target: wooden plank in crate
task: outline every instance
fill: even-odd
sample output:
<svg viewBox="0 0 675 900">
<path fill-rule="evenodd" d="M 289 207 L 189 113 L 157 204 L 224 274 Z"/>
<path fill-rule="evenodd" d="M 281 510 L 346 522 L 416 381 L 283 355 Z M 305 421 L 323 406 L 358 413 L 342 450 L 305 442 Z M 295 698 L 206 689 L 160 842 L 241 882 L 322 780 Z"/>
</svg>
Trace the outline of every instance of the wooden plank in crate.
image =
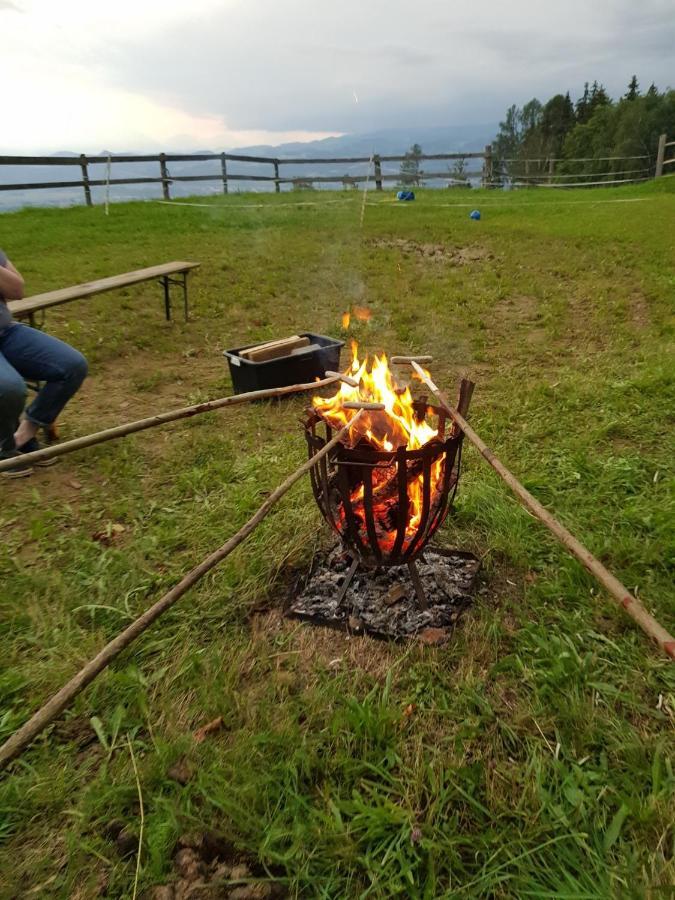
<svg viewBox="0 0 675 900">
<path fill-rule="evenodd" d="M 289 355 L 293 350 L 305 347 L 310 344 L 309 338 L 296 335 L 292 337 L 270 342 L 240 352 L 240 356 L 252 362 L 261 362 Z"/>
</svg>

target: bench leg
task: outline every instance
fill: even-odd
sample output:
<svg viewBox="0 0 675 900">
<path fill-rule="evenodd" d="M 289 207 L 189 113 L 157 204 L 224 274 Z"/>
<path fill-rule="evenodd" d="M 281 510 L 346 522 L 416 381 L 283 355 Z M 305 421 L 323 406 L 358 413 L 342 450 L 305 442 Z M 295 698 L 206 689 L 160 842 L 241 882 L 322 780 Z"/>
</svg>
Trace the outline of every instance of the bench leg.
<svg viewBox="0 0 675 900">
<path fill-rule="evenodd" d="M 189 309 L 188 298 L 187 281 L 188 273 L 187 271 L 183 273 L 183 283 L 182 281 L 184 304 L 184 314 L 185 322 L 187 323 L 189 319 Z"/>
<path fill-rule="evenodd" d="M 171 321 L 171 309 L 170 290 L 169 279 L 166 275 L 161 278 L 163 286 L 164 294 L 165 316 L 167 321 Z"/>
</svg>

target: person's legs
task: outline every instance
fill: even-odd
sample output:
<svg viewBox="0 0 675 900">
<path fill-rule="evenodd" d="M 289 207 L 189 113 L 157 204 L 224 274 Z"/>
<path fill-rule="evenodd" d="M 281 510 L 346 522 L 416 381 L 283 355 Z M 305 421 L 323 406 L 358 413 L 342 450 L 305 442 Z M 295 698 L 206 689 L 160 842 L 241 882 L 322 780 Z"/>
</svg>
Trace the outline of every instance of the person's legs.
<svg viewBox="0 0 675 900">
<path fill-rule="evenodd" d="M 25 383 L 20 375 L 0 351 L 0 458 L 5 458 L 14 455 L 16 450 L 14 434 L 24 407 L 27 392 Z"/>
<path fill-rule="evenodd" d="M 87 364 L 83 355 L 67 344 L 51 336 L 22 324 L 14 324 L 4 333 L 0 348 L 6 359 L 22 377 L 46 382 L 44 386 L 27 409 L 15 435 L 16 444 L 20 447 L 35 436 L 39 427 L 52 425 L 66 404 L 77 391 L 87 374 Z"/>
</svg>

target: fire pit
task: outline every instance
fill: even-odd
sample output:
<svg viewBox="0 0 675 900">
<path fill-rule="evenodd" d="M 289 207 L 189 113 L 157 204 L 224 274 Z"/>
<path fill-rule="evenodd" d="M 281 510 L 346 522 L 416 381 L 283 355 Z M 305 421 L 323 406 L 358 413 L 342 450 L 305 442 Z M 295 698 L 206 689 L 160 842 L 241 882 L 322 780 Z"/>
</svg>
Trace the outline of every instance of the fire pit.
<svg viewBox="0 0 675 900">
<path fill-rule="evenodd" d="M 459 477 L 463 434 L 438 407 L 428 404 L 425 399 L 414 400 L 409 388 L 398 387 L 385 356 L 375 357 L 371 366 L 358 360 L 358 348 L 353 344 L 353 358 L 350 371 L 337 394 L 329 398 L 315 397 L 305 423 L 305 431 L 310 458 L 332 438 L 333 429 L 341 428 L 352 420 L 359 408 L 367 408 L 349 433 L 349 444 L 339 444 L 311 470 L 313 492 L 324 518 L 340 538 L 352 562 L 336 597 L 340 606 L 359 566 L 369 569 L 407 565 L 419 609 L 426 610 L 428 605 L 416 562 L 443 521 L 453 500 Z"/>
</svg>

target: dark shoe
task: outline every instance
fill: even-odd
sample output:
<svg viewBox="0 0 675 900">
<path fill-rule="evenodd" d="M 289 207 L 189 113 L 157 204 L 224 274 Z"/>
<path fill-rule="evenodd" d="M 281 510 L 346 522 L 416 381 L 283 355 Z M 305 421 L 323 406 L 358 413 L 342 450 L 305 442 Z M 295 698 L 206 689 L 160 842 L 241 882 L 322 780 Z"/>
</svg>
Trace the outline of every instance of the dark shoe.
<svg viewBox="0 0 675 900">
<path fill-rule="evenodd" d="M 15 479 L 30 476 L 34 471 L 33 467 L 25 462 L 21 462 L 12 468 L 0 471 L 0 478 Z M 19 459 L 21 455 L 18 451 L 14 451 L 5 456 L 0 458 L 3 461 L 10 458 L 15 458 Z"/>
<path fill-rule="evenodd" d="M 34 437 L 16 449 L 21 454 L 29 453 L 44 449 L 37 439 Z M 58 459 L 54 457 L 36 461 L 35 461 L 34 465 L 42 467 L 48 467 L 57 463 Z"/>
</svg>

